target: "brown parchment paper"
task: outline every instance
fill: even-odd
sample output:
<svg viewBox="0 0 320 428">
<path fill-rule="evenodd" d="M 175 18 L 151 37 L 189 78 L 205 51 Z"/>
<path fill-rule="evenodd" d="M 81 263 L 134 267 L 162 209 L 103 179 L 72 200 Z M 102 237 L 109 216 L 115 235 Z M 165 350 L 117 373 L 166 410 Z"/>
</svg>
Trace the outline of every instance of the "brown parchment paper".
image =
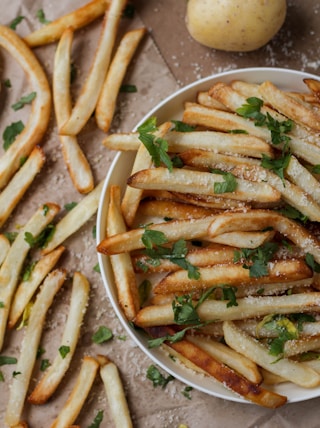
<svg viewBox="0 0 320 428">
<path fill-rule="evenodd" d="M 165 389 L 154 388 L 145 375 L 151 362 L 129 338 L 123 340 L 124 332 L 107 298 L 100 275 L 92 269 L 97 264 L 96 243 L 91 230 L 95 223 L 95 218 L 66 241 L 66 251 L 59 264 L 67 269 L 70 277 L 74 271 L 81 270 L 88 278 L 91 285 L 90 301 L 74 359 L 62 383 L 47 405 L 33 406 L 26 404 L 23 416 L 32 428 L 49 428 L 72 389 L 83 355 L 107 354 L 118 365 L 127 395 L 134 426 L 141 428 L 175 428 L 185 423 L 189 428 L 242 427 L 318 427 L 318 409 L 320 398 L 289 405 L 274 411 L 247 404 L 232 402 L 210 396 L 195 390 L 191 391 L 189 400 L 181 393 L 186 386 L 177 380 L 170 382 Z M 320 6 L 317 0 L 288 0 L 288 15 L 284 26 L 275 38 L 266 46 L 257 51 L 248 53 L 232 53 L 220 52 L 200 46 L 188 35 L 185 25 L 186 0 L 134 0 L 136 12 L 132 20 L 122 19 L 119 35 L 128 29 L 146 25 L 148 33 L 137 52 L 124 81 L 137 85 L 138 92 L 133 94 L 121 94 L 118 99 L 117 109 L 111 132 L 128 131 L 155 105 L 180 87 L 200 78 L 226 70 L 247 67 L 271 66 L 297 69 L 317 74 L 320 61 Z M 79 201 L 83 197 L 73 187 L 62 158 L 55 122 L 53 118 L 42 144 L 46 157 L 46 164 L 5 226 L 2 231 L 13 231 L 26 222 L 40 204 L 50 201 L 60 204 L 63 213 L 65 204 Z M 41 26 L 36 17 L 37 10 L 42 9 L 50 21 L 86 3 L 86 0 L 1 0 L 0 24 L 7 25 L 20 14 L 26 17 L 15 30 L 21 37 Z M 28 106 L 19 112 L 12 112 L 10 105 L 28 91 L 28 81 L 13 59 L 1 48 L 0 55 L 0 81 L 10 78 L 12 89 L 2 88 L 0 95 L 0 134 L 11 121 L 27 119 L 29 111 Z M 79 141 L 92 167 L 96 183 L 104 179 L 115 153 L 102 146 L 103 133 L 97 130 L 93 117 L 79 135 Z M 40 345 L 46 350 L 44 357 L 52 361 L 56 353 L 67 314 L 70 294 L 70 282 L 67 282 L 57 297 L 48 315 Z M 74 42 L 73 55 L 78 74 L 73 90 L 76 97 L 88 70 L 100 29 L 101 19 L 77 32 Z M 113 426 L 102 384 L 98 377 L 76 422 L 82 427 L 89 427 L 99 410 L 103 410 L 104 418 L 100 428 Z M 0 383 L 0 426 L 5 428 L 4 415 L 14 366 L 2 366 L 5 381 Z M 7 332 L 2 355 L 18 356 L 23 330 Z M 34 49 L 51 82 L 55 44 Z M 92 344 L 91 336 L 101 324 L 107 326 L 114 332 L 114 339 L 102 345 Z M 37 361 L 30 388 L 34 386 L 41 375 Z"/>
</svg>

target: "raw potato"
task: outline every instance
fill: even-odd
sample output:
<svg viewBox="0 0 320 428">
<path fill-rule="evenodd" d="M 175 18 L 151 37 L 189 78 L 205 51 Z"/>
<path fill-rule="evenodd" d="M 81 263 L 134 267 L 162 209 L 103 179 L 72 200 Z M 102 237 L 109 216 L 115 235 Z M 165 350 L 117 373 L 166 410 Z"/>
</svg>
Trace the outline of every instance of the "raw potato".
<svg viewBox="0 0 320 428">
<path fill-rule="evenodd" d="M 286 16 L 286 0 L 251 0 L 247 1 L 239 0 L 188 0 L 186 20 L 187 27 L 190 34 L 195 40 L 204 45 L 216 49 L 228 51 L 250 51 L 255 50 L 265 45 L 279 30 L 283 24 Z"/>
</svg>

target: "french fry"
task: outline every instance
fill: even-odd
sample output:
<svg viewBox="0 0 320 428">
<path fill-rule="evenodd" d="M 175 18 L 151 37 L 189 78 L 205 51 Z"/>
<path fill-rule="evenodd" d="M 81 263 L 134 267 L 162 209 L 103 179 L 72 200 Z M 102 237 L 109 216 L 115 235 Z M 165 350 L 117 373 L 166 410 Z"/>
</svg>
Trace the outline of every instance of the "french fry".
<svg viewBox="0 0 320 428">
<path fill-rule="evenodd" d="M 63 428 L 72 425 L 76 419 L 89 393 L 99 368 L 99 362 L 94 358 L 89 356 L 85 356 L 82 361 L 81 367 L 74 386 L 67 400 L 56 418 L 50 426 L 50 428 Z"/>
<path fill-rule="evenodd" d="M 198 92 L 196 100 L 198 104 L 202 105 L 206 107 L 218 109 L 219 110 L 228 111 L 228 110 L 225 105 L 216 100 L 209 95 L 208 91 L 202 91 Z"/>
<path fill-rule="evenodd" d="M 13 328 L 16 324 L 38 287 L 46 276 L 53 268 L 58 261 L 65 249 L 62 245 L 45 256 L 41 257 L 37 263 L 32 271 L 31 276 L 26 280 L 22 280 L 18 286 L 16 290 L 11 304 L 10 311 L 8 319 L 8 328 Z"/>
<path fill-rule="evenodd" d="M 120 88 L 122 82 L 128 67 L 135 52 L 142 38 L 146 32 L 146 28 L 139 28 L 127 32 L 123 37 L 117 49 L 112 61 L 98 99 L 95 111 L 95 116 L 98 127 L 105 132 L 108 132 L 114 115 L 116 101 Z"/>
<path fill-rule="evenodd" d="M 213 238 L 208 238 L 207 237 L 208 241 L 240 248 L 246 248 L 250 249 L 257 248 L 264 244 L 266 242 L 270 241 L 275 236 L 275 232 L 271 230 L 266 231 L 256 232 L 245 231 L 247 232 L 231 232 L 218 235 Z"/>
<path fill-rule="evenodd" d="M 139 171 L 130 176 L 127 182 L 129 186 L 141 189 L 153 189 L 157 190 L 165 188 L 166 190 L 186 193 L 190 193 L 191 188 L 193 193 L 203 195 L 215 195 L 214 187 L 215 183 L 221 183 L 225 180 L 222 175 L 213 173 L 184 169 L 175 168 L 170 172 L 167 168 L 161 167 Z M 258 182 L 255 183 L 240 179 L 236 179 L 237 184 L 235 190 L 230 192 L 221 193 L 217 194 L 222 197 L 244 201 L 277 202 L 280 198 L 279 192 L 268 185 Z"/>
<path fill-rule="evenodd" d="M 53 95 L 54 107 L 58 128 L 60 129 L 65 122 L 69 119 L 72 109 L 70 90 L 70 82 L 71 52 L 73 36 L 73 28 L 67 28 L 63 33 L 57 47 L 54 60 L 53 81 Z M 78 143 L 76 136 L 59 135 L 64 160 L 75 188 L 81 193 L 89 193 L 94 187 L 94 181 L 90 165 Z"/>
<path fill-rule="evenodd" d="M 305 80 L 304 78 L 304 82 L 307 86 L 312 92 L 315 96 L 318 101 L 319 101 L 320 95 L 320 88 L 319 81 L 315 79 L 306 78 Z"/>
<path fill-rule="evenodd" d="M 98 207 L 99 201 L 100 196 L 103 184 L 102 180 L 92 191 L 83 197 L 81 201 L 58 222 L 56 226 L 54 234 L 52 238 L 48 243 L 48 245 L 41 251 L 44 255 L 49 253 L 57 247 L 70 236 L 83 226 L 96 212 Z"/>
<path fill-rule="evenodd" d="M 52 363 L 28 398 L 28 401 L 33 404 L 43 404 L 47 402 L 49 398 L 53 395 L 69 367 L 74 354 L 80 333 L 80 330 L 88 303 L 90 287 L 88 280 L 81 272 L 75 272 L 73 278 L 72 293 L 71 295 L 68 316 L 61 341 L 61 346 L 69 346 L 69 351 L 67 355 L 62 357 L 59 352 Z"/>
<path fill-rule="evenodd" d="M 100 364 L 100 375 L 102 379 L 105 389 L 108 401 L 111 416 L 116 428 L 130 428 L 133 426 L 128 405 L 120 376 L 119 371 L 116 365 L 105 356 L 100 355 L 97 357 Z"/>
<path fill-rule="evenodd" d="M 111 0 L 109 8 L 105 13 L 102 29 L 98 44 L 93 61 L 86 80 L 83 86 L 80 94 L 72 110 L 70 117 L 60 129 L 61 135 L 77 135 L 85 125 L 95 109 L 100 92 L 108 69 L 121 15 L 123 9 L 127 0 Z"/>
<path fill-rule="evenodd" d="M 118 295 L 118 300 L 123 311 L 128 320 L 133 320 L 140 307 L 140 303 L 137 280 L 129 253 L 123 253 L 111 256 L 110 261 L 113 269 Z M 110 201 L 107 220 L 107 234 L 111 235 L 124 232 L 127 230 L 122 214 L 120 203 L 120 188 L 116 186 L 112 186 L 110 190 Z"/>
<path fill-rule="evenodd" d="M 199 306 L 198 311 L 199 316 L 202 321 L 213 321 L 217 322 L 224 321 L 231 321 L 262 316 L 272 313 L 276 310 L 278 314 L 287 314 L 297 312 L 301 313 L 314 311 L 319 313 L 319 295 L 316 291 L 309 293 L 301 293 L 293 295 L 258 297 L 253 296 L 237 299 L 238 306 L 226 307 L 226 302 L 215 300 L 208 300 L 204 302 Z M 174 324 L 174 316 L 171 303 L 167 304 L 154 306 L 147 306 L 141 309 L 136 316 L 135 323 L 142 328 L 154 326 L 169 325 Z"/>
<path fill-rule="evenodd" d="M 26 257 L 30 249 L 30 244 L 26 241 L 25 236 L 26 233 L 30 233 L 34 237 L 38 236 L 43 229 L 50 223 L 59 210 L 59 206 L 52 203 L 48 203 L 39 207 L 24 227 L 20 231 L 12 245 L 0 269 L 0 300 L 3 304 L 3 308 L 0 312 L 0 350 L 2 347 L 12 299 L 14 293 L 19 279 L 19 275 Z"/>
<path fill-rule="evenodd" d="M 135 218 L 143 192 L 141 189 L 135 189 L 131 187 L 126 186 L 124 195 L 122 199 L 121 207 L 123 215 L 128 226 L 132 226 Z M 149 168 L 152 164 L 152 160 L 150 155 L 148 151 L 144 145 L 140 142 L 132 169 L 132 174 L 140 170 L 145 168 Z M 166 134 L 171 125 L 170 122 L 168 122 L 161 125 L 155 135 L 159 138 L 163 138 Z"/>
<path fill-rule="evenodd" d="M 199 347 L 185 339 L 181 340 L 181 341 L 174 343 L 167 342 L 167 345 L 188 359 L 196 365 L 201 367 L 207 373 L 212 376 L 220 382 L 224 384 L 224 386 L 250 401 L 265 407 L 272 408 L 276 408 L 283 405 L 286 401 L 286 397 L 280 395 L 264 389 L 255 383 L 251 382 L 238 374 L 227 366 L 219 362 Z M 168 334 L 171 334 L 175 331 L 167 326 L 162 328 L 154 329 L 148 329 L 148 332 L 153 336 L 159 337 L 160 332 L 162 337 Z"/>
<path fill-rule="evenodd" d="M 15 32 L 8 27 L 4 26 L 0 26 L 0 45 L 10 53 L 20 65 L 29 79 L 30 85 L 33 91 L 36 92 L 36 96 L 32 103 L 32 111 L 23 131 L 17 136 L 14 142 L 0 158 L 0 189 L 5 187 L 13 175 L 19 168 L 21 164 L 21 160 L 28 156 L 36 145 L 40 143 L 47 129 L 50 117 L 51 109 L 51 93 L 48 81 L 45 72 L 34 54 L 31 50 Z"/>
<path fill-rule="evenodd" d="M 205 338 L 200 336 L 196 336 L 188 335 L 187 340 L 194 344 L 222 363 L 226 365 L 240 374 L 250 381 L 259 385 L 262 381 L 262 377 L 260 372 L 256 364 L 252 362 L 249 358 L 245 358 L 240 354 L 224 344 L 217 341 L 217 340 Z"/>
<path fill-rule="evenodd" d="M 179 270 L 169 274 L 158 283 L 154 289 L 154 293 L 174 293 L 178 292 L 187 293 L 197 290 L 203 290 L 222 284 L 234 286 L 260 284 L 263 289 L 263 284 L 274 283 L 283 283 L 288 281 L 312 278 L 313 273 L 310 268 L 302 260 L 280 260 L 271 262 L 268 267 L 268 275 L 257 278 L 251 277 L 248 269 L 244 269 L 242 265 L 233 263 L 216 265 L 212 266 L 199 268 L 200 279 L 190 278 L 186 270 Z"/>
<path fill-rule="evenodd" d="M 47 276 L 32 308 L 29 320 L 21 346 L 20 352 L 20 356 L 18 360 L 16 369 L 19 375 L 13 378 L 12 381 L 6 413 L 5 420 L 8 425 L 14 427 L 20 421 L 23 408 L 37 353 L 40 339 L 47 311 L 51 305 L 55 295 L 63 285 L 66 277 L 66 272 L 60 269 L 54 271 Z"/>
<path fill-rule="evenodd" d="M 320 244 L 317 238 L 309 232 L 302 226 L 296 222 L 278 213 L 265 210 L 253 210 L 246 213 L 229 213 L 221 214 L 214 219 L 209 228 L 208 231 L 209 236 L 213 237 L 223 233 L 242 230 L 262 230 L 267 227 L 271 227 L 290 240 L 298 247 L 302 249 L 304 253 L 308 253 L 312 254 L 317 262 L 320 263 Z"/>
<path fill-rule="evenodd" d="M 110 2 L 107 0 L 94 0 L 77 9 L 51 22 L 26 36 L 24 40 L 30 47 L 34 47 L 52 43 L 60 39 L 65 29 L 71 27 L 75 30 L 82 28 L 104 14 Z"/>
<path fill-rule="evenodd" d="M 292 357 L 301 354 L 303 354 L 309 351 L 314 351 L 319 350 L 320 346 L 320 335 L 316 336 L 308 337 L 302 337 L 298 339 L 286 341 L 284 345 L 283 353 L 285 357 Z"/>
<path fill-rule="evenodd" d="M 0 194 L 0 227 L 3 226 L 31 184 L 35 177 L 40 171 L 45 161 L 45 156 L 43 151 L 40 147 L 36 146 L 32 151 L 30 155 L 24 164 L 13 177 L 8 184 Z"/>
<path fill-rule="evenodd" d="M 229 321 L 223 323 L 224 336 L 227 343 L 230 347 L 236 350 L 249 358 L 265 369 L 290 381 L 302 387 L 310 388 L 319 385 L 320 381 L 320 375 L 315 371 L 299 363 L 290 360 L 286 358 L 282 358 L 275 363 L 275 357 L 270 354 L 265 346 L 242 331 L 233 322 Z"/>
</svg>

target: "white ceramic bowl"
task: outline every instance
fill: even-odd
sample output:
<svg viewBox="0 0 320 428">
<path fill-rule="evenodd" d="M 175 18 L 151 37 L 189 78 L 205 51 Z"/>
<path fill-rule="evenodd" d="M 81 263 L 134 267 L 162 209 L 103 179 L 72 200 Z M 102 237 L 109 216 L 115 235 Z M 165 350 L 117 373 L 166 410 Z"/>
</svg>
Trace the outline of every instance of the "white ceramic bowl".
<svg viewBox="0 0 320 428">
<path fill-rule="evenodd" d="M 319 78 L 316 76 L 294 70 L 271 68 L 249 68 L 221 73 L 197 81 L 179 90 L 164 100 L 148 113 L 139 123 L 137 127 L 149 117 L 155 115 L 158 119 L 158 124 L 171 119 L 181 119 L 184 101 L 194 100 L 198 91 L 208 89 L 214 83 L 218 81 L 229 82 L 237 79 L 255 83 L 269 80 L 284 89 L 297 91 L 306 89 L 302 78 Z M 186 384 L 210 395 L 233 401 L 248 403 L 248 402 L 226 389 L 212 378 L 200 375 L 174 362 L 161 348 L 149 349 L 146 337 L 141 333 L 132 329 L 128 323 L 118 303 L 112 271 L 107 257 L 98 253 L 99 262 L 103 281 L 107 294 L 118 317 L 127 333 L 152 360 L 166 371 Z M 123 188 L 130 173 L 134 159 L 135 153 L 131 152 L 122 152 L 117 154 L 106 177 L 99 206 L 97 220 L 97 243 L 101 242 L 105 235 L 107 209 L 108 203 L 108 190 L 110 185 L 117 184 Z M 288 382 L 272 387 L 275 391 L 288 397 L 288 403 L 298 402 L 320 396 L 320 388 L 305 389 Z"/>
</svg>

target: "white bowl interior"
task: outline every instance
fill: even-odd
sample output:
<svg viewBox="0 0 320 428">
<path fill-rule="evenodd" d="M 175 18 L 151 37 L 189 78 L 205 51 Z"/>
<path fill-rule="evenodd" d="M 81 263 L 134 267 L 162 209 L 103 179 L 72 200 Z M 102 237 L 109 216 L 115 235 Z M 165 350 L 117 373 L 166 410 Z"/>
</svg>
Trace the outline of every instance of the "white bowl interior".
<svg viewBox="0 0 320 428">
<path fill-rule="evenodd" d="M 249 68 L 231 71 L 211 76 L 195 82 L 171 95 L 149 112 L 139 123 L 136 128 L 150 116 L 157 116 L 158 124 L 171 119 L 181 119 L 184 102 L 195 100 L 196 92 L 208 89 L 212 84 L 218 81 L 229 82 L 237 79 L 254 83 L 258 83 L 269 80 L 281 88 L 288 90 L 302 91 L 306 89 L 303 78 L 319 78 L 310 74 L 292 70 L 271 68 Z M 98 252 L 98 257 L 103 281 L 107 294 L 120 321 L 129 335 L 137 344 L 152 360 L 166 371 L 186 384 L 213 396 L 233 401 L 248 403 L 243 398 L 239 397 L 211 378 L 196 373 L 173 361 L 162 348 L 148 349 L 147 339 L 141 332 L 133 330 L 119 306 L 112 271 L 107 257 Z M 116 156 L 106 177 L 97 215 L 97 240 L 98 244 L 105 237 L 106 221 L 108 202 L 108 192 L 110 185 L 116 184 L 124 188 L 127 179 L 130 174 L 135 155 L 135 152 L 120 152 Z M 307 389 L 301 388 L 291 383 L 282 383 L 271 388 L 279 393 L 288 397 L 288 402 L 297 402 L 317 397 L 320 393 L 320 388 Z"/>
</svg>

